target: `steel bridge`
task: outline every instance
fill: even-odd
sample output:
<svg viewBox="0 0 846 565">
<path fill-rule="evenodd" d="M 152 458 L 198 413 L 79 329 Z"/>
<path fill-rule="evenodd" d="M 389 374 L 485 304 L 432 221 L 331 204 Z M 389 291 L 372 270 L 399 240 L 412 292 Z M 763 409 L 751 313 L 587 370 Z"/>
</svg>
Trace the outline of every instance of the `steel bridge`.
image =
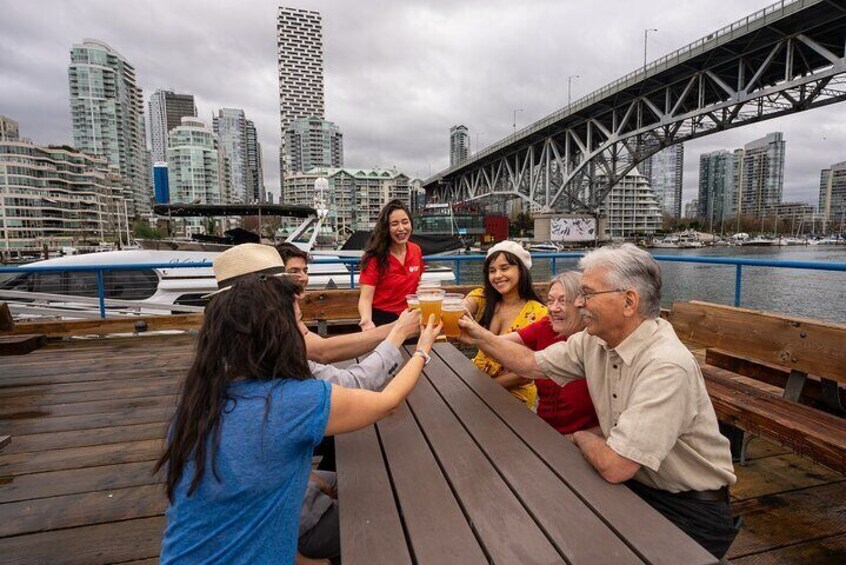
<svg viewBox="0 0 846 565">
<path fill-rule="evenodd" d="M 846 100 L 846 0 L 784 0 L 748 16 L 619 79 L 473 155 L 469 160 L 441 172 L 423 182 L 427 192 L 440 200 L 453 202 L 497 198 L 520 198 L 541 211 L 595 212 L 615 184 L 637 165 L 668 146 L 733 128 Z"/>
</svg>

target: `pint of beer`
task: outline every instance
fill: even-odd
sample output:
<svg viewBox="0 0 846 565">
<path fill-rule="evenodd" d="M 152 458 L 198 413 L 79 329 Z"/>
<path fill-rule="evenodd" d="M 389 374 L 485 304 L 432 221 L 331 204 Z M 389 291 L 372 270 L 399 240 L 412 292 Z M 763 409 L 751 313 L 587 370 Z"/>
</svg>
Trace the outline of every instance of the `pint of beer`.
<svg viewBox="0 0 846 565">
<path fill-rule="evenodd" d="M 441 314 L 442 304 L 445 292 L 441 289 L 425 288 L 418 289 L 417 295 L 419 302 L 421 313 L 421 319 L 423 324 L 428 323 L 430 315 L 434 315 L 434 325 L 440 324 L 441 318 Z"/>
<path fill-rule="evenodd" d="M 460 334 L 460 328 L 458 324 L 458 320 L 464 313 L 464 308 L 463 295 L 459 294 L 447 294 L 442 302 L 441 312 L 443 323 L 443 327 L 442 331 L 443 335 L 450 337 L 458 337 Z"/>
</svg>

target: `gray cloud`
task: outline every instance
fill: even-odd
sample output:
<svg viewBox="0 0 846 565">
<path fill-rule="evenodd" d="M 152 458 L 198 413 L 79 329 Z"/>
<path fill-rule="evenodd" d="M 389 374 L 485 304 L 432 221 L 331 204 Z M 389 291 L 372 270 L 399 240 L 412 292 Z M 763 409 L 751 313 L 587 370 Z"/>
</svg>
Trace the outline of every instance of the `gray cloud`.
<svg viewBox="0 0 846 565">
<path fill-rule="evenodd" d="M 472 144 L 488 145 L 511 133 L 514 108 L 524 110 L 516 116 L 520 128 L 566 104 L 568 75 L 581 75 L 573 83 L 573 98 L 581 97 L 642 65 L 644 28 L 660 29 L 649 37 L 649 59 L 665 54 L 767 5 L 767 1 L 743 0 L 721 4 L 718 11 L 709 0 L 580 1 L 532 0 L 519 3 L 501 0 L 355 1 L 299 1 L 297 7 L 319 10 L 323 14 L 326 67 L 326 118 L 335 121 L 345 134 L 346 163 L 351 166 L 394 166 L 422 178 L 447 166 L 448 128 L 458 122 L 470 126 Z M 256 122 L 262 144 L 267 188 L 278 191 L 279 120 L 275 22 L 278 3 L 267 0 L 245 0 L 240 2 L 139 0 L 135 2 L 42 0 L 27 3 L 4 0 L 0 22 L 0 113 L 18 120 L 25 135 L 40 143 L 71 143 L 67 67 L 71 45 L 89 36 L 108 42 L 134 65 L 146 99 L 157 87 L 195 94 L 200 115 L 207 120 L 219 107 L 240 107 Z M 734 149 L 770 131 L 784 131 L 787 142 L 786 199 L 817 201 L 819 169 L 845 159 L 846 126 L 842 107 L 833 106 L 726 132 L 695 141 L 686 146 L 685 201 L 696 196 L 699 153 L 722 148 Z"/>
</svg>

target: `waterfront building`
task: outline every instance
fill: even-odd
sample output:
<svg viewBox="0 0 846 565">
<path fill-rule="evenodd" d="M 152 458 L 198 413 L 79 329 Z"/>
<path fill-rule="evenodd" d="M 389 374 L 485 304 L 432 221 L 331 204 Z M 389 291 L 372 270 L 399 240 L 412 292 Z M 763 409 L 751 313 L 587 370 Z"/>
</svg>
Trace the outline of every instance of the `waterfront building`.
<svg viewBox="0 0 846 565">
<path fill-rule="evenodd" d="M 467 126 L 462 125 L 457 125 L 450 128 L 450 167 L 455 166 L 464 162 L 470 157 L 470 139 Z"/>
<path fill-rule="evenodd" d="M 137 85 L 134 67 L 115 50 L 103 42 L 86 38 L 81 44 L 72 45 L 71 60 L 68 70 L 73 137 L 75 149 L 88 154 L 104 157 L 111 163 L 118 166 L 119 172 L 128 182 L 126 198 L 130 216 L 138 217 L 149 213 L 152 194 L 150 162 L 146 145 L 145 123 L 142 90 Z"/>
<path fill-rule="evenodd" d="M 765 214 L 767 209 L 781 202 L 783 192 L 785 153 L 785 143 L 782 132 L 774 132 L 747 144 L 735 152 L 737 172 L 738 201 L 739 213 L 759 217 Z"/>
<path fill-rule="evenodd" d="M 263 175 L 261 166 L 260 151 L 254 123 L 247 119 L 242 109 L 224 108 L 219 110 L 218 115 L 213 117 L 213 130 L 221 147 L 229 159 L 230 177 L 230 184 L 233 203 L 245 203 L 264 202 Z"/>
<path fill-rule="evenodd" d="M 205 204 L 227 204 L 232 203 L 230 188 L 230 173 L 227 159 L 213 131 L 201 120 L 191 117 L 183 117 L 180 125 L 169 132 L 167 156 L 170 201 L 174 203 Z M 187 219 L 178 229 L 184 236 L 193 233 L 206 233 L 206 224 L 199 219 Z"/>
<path fill-rule="evenodd" d="M 819 210 L 820 216 L 836 231 L 843 231 L 844 221 L 846 221 L 846 162 L 839 162 L 826 169 L 821 170 L 820 179 Z"/>
<path fill-rule="evenodd" d="M 291 122 L 300 118 L 311 118 L 324 119 L 324 70 L 322 28 L 322 18 L 319 12 L 281 6 L 278 11 L 277 24 L 278 71 L 281 132 L 280 161 L 280 180 L 282 191 L 282 201 L 286 200 L 284 178 L 292 172 L 290 156 L 286 142 L 286 133 Z"/>
<path fill-rule="evenodd" d="M 373 230 L 379 212 L 389 200 L 398 199 L 411 208 L 411 199 L 410 180 L 408 176 L 394 169 L 381 169 L 327 168 L 323 167 L 313 169 L 304 173 L 294 173 L 285 180 L 285 204 L 314 206 L 316 193 L 315 181 L 320 178 L 328 179 L 329 189 L 325 195 L 321 195 L 330 212 L 328 222 L 339 237 L 345 237 L 357 230 Z"/>
<path fill-rule="evenodd" d="M 686 203 L 684 207 L 684 218 L 693 218 L 697 217 L 698 213 L 698 199 L 693 199 Z"/>
<path fill-rule="evenodd" d="M 193 95 L 187 94 L 178 94 L 171 91 L 158 89 L 153 93 L 148 104 L 151 138 L 152 162 L 162 162 L 166 160 L 168 133 L 174 128 L 181 125 L 181 117 L 197 117 L 197 110 Z"/>
<path fill-rule="evenodd" d="M 737 212 L 737 200 L 736 179 L 737 159 L 734 153 L 724 149 L 700 155 L 699 173 L 698 210 L 694 215 L 705 219 L 707 223 L 702 227 L 710 232 L 715 230 L 724 231 L 726 221 L 734 217 Z"/>
<path fill-rule="evenodd" d="M 652 235 L 662 227 L 662 209 L 646 178 L 635 167 L 616 183 L 604 200 L 599 210 L 599 214 L 606 216 L 607 235 L 611 237 L 631 237 Z M 599 175 L 598 180 L 600 184 L 607 181 L 603 175 Z"/>
<path fill-rule="evenodd" d="M 95 247 L 101 242 L 118 242 L 127 230 L 126 208 L 123 196 L 125 182 L 118 171 L 118 167 L 109 163 L 105 158 L 88 155 L 66 146 L 39 146 L 28 140 L 21 140 L 17 132 L 13 138 L 8 129 L 4 137 L 0 137 L 0 250 L 8 257 L 41 252 L 45 248 L 54 253 L 65 247 Z"/>
<path fill-rule="evenodd" d="M 681 217 L 684 158 L 684 145 L 680 143 L 668 147 L 660 151 L 639 165 L 644 177 L 646 177 L 662 208 L 662 212 L 676 218 Z"/>
<path fill-rule="evenodd" d="M 295 173 L 309 171 L 315 167 L 343 168 L 343 134 L 335 123 L 317 118 L 301 118 L 291 121 L 286 132 L 286 145 L 290 154 L 291 172 Z"/>
<path fill-rule="evenodd" d="M 19 123 L 5 116 L 0 115 L 0 141 L 14 141 L 19 140 Z"/>
</svg>

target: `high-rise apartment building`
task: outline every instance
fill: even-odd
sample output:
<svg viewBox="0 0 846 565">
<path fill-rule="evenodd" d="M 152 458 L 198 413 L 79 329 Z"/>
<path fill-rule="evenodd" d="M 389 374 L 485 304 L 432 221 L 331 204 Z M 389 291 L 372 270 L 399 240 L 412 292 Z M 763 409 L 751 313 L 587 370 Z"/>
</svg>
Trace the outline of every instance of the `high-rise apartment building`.
<svg viewBox="0 0 846 565">
<path fill-rule="evenodd" d="M 159 89 L 154 92 L 149 101 L 149 119 L 151 135 L 152 162 L 162 162 L 166 160 L 168 133 L 174 128 L 181 125 L 181 117 L 197 117 L 197 110 L 193 95 L 187 94 L 179 94 L 169 91 Z"/>
<path fill-rule="evenodd" d="M 696 214 L 707 222 L 704 227 L 710 231 L 717 229 L 724 232 L 725 222 L 736 215 L 737 209 L 736 171 L 737 165 L 735 154 L 726 150 L 720 150 L 700 155 L 699 174 L 698 210 Z"/>
<path fill-rule="evenodd" d="M 651 235 L 662 227 L 662 213 L 660 205 L 646 178 L 636 169 L 632 169 L 612 188 L 600 207 L 599 213 L 606 216 L 608 233 L 610 237 L 627 237 Z M 598 180 L 600 184 L 605 180 L 605 175 L 599 175 Z"/>
<path fill-rule="evenodd" d="M 319 12 L 294 8 L 280 7 L 278 11 L 277 26 L 279 93 L 281 130 L 280 163 L 280 177 L 283 201 L 285 201 L 284 178 L 292 172 L 290 155 L 286 141 L 286 133 L 291 122 L 300 118 L 313 118 L 324 119 L 324 70 L 322 28 L 322 18 Z"/>
<path fill-rule="evenodd" d="M 191 117 L 183 117 L 180 125 L 169 132 L 167 156 L 168 168 L 168 181 L 171 203 L 217 204 L 230 204 L 230 177 L 228 169 L 228 160 L 220 149 L 215 133 L 201 120 Z M 204 224 L 197 219 L 184 222 L 186 235 L 191 232 L 205 232 Z"/>
<path fill-rule="evenodd" d="M 304 173 L 294 173 L 285 180 L 286 204 L 313 206 L 316 194 L 315 181 L 319 178 L 326 178 L 329 183 L 328 193 L 324 195 L 326 205 L 330 211 L 328 222 L 339 235 L 346 236 L 356 230 L 372 230 L 380 211 L 390 200 L 398 199 L 411 208 L 412 193 L 409 176 L 396 170 L 374 169 L 356 169 L 348 168 L 316 168 Z"/>
<path fill-rule="evenodd" d="M 339 168 L 343 167 L 343 135 L 337 125 L 332 122 L 315 118 L 304 118 L 293 120 L 286 131 L 286 145 L 289 149 L 290 157 L 290 173 L 306 172 L 316 167 L 324 167 Z"/>
<path fill-rule="evenodd" d="M 831 165 L 829 168 L 821 170 L 820 179 L 819 212 L 823 219 L 838 230 L 842 230 L 846 219 L 846 162 L 842 162 Z"/>
<path fill-rule="evenodd" d="M 264 203 L 268 201 L 268 197 L 264 185 L 261 144 L 258 140 L 257 132 L 253 120 L 246 120 L 247 167 L 248 174 L 247 183 L 247 196 L 254 202 Z"/>
<path fill-rule="evenodd" d="M 71 61 L 68 70 L 73 137 L 75 147 L 84 153 L 104 157 L 111 163 L 117 165 L 120 173 L 129 183 L 126 196 L 130 215 L 136 217 L 149 212 L 152 193 L 150 162 L 146 145 L 145 123 L 142 90 L 137 85 L 134 67 L 114 49 L 99 40 L 85 39 L 82 43 L 73 46 L 70 53 Z"/>
<path fill-rule="evenodd" d="M 681 217 L 684 158 L 684 145 L 680 143 L 666 148 L 653 155 L 639 166 L 644 177 L 646 177 L 662 208 L 662 212 L 676 218 Z"/>
<path fill-rule="evenodd" d="M 105 158 L 92 156 L 62 147 L 42 146 L 9 134 L 8 126 L 5 134 L 0 133 L 0 169 L 6 174 L 0 174 L 0 250 L 8 257 L 40 252 L 45 245 L 53 253 L 63 247 L 95 247 L 101 242 L 118 241 L 126 230 L 126 209 L 124 203 L 124 181 L 115 165 L 111 165 Z"/>
<path fill-rule="evenodd" d="M 768 208 L 782 201 L 784 177 L 785 149 L 785 143 L 782 132 L 775 132 L 745 145 L 743 149 L 736 151 L 738 171 L 737 178 L 739 209 L 740 213 L 759 217 L 765 215 Z"/>
<path fill-rule="evenodd" d="M 0 141 L 4 140 L 7 141 L 15 141 L 20 138 L 19 129 L 19 123 L 5 116 L 0 115 Z"/>
<path fill-rule="evenodd" d="M 698 213 L 698 199 L 694 199 L 684 204 L 684 218 L 693 218 L 697 217 Z"/>
<path fill-rule="evenodd" d="M 229 160 L 230 176 L 230 183 L 233 203 L 251 203 L 264 201 L 263 176 L 261 165 L 260 149 L 254 123 L 247 119 L 242 109 L 224 108 L 219 110 L 218 115 L 213 118 L 213 130 L 222 148 Z"/>
<path fill-rule="evenodd" d="M 450 168 L 464 162 L 470 157 L 470 139 L 467 126 L 462 125 L 457 125 L 450 128 Z"/>
</svg>

